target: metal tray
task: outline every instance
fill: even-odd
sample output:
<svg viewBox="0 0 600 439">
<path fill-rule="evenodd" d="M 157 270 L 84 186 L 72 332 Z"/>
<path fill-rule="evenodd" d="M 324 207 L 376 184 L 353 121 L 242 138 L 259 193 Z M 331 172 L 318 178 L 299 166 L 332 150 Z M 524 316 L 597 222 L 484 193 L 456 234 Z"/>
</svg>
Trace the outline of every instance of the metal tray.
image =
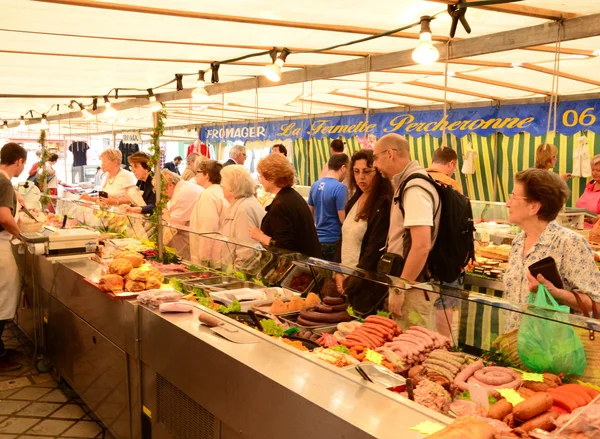
<svg viewBox="0 0 600 439">
<path fill-rule="evenodd" d="M 200 279 L 194 280 L 194 283 L 200 283 L 205 286 L 220 285 L 241 282 L 239 279 L 231 277 L 215 275 L 216 276 L 206 279 Z"/>
<path fill-rule="evenodd" d="M 183 280 L 196 279 L 208 279 L 213 278 L 218 276 L 216 273 L 208 271 L 202 271 L 198 272 L 190 272 L 164 275 L 164 280 L 177 279 Z M 205 276 L 210 274 L 210 277 L 206 278 L 201 278 L 201 276 Z"/>
<path fill-rule="evenodd" d="M 251 282 L 247 282 L 236 280 L 235 282 L 231 282 L 222 284 L 214 284 L 210 285 L 204 284 L 205 287 L 209 288 L 217 288 L 221 290 L 233 290 L 242 288 L 261 289 L 265 287 L 258 285 Z"/>
</svg>

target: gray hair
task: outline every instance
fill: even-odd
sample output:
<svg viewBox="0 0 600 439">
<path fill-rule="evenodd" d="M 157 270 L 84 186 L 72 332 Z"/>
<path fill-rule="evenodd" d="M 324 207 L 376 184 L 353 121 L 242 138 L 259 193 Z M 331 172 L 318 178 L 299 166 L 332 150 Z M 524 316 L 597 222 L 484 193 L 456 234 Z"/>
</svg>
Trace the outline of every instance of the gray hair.
<svg viewBox="0 0 600 439">
<path fill-rule="evenodd" d="M 594 165 L 600 164 L 600 154 L 598 154 L 594 156 L 591 161 L 591 166 L 596 166 Z"/>
<path fill-rule="evenodd" d="M 209 160 L 206 156 L 199 154 L 198 153 L 196 159 L 195 157 L 194 166 L 193 166 L 195 173 L 200 172 L 200 164 L 205 161 Z"/>
<path fill-rule="evenodd" d="M 255 192 L 255 184 L 249 172 L 241 165 L 232 165 L 224 167 L 221 171 L 221 187 L 230 190 L 236 199 L 254 196 Z"/>
<path fill-rule="evenodd" d="M 246 149 L 245 146 L 241 145 L 235 145 L 230 149 L 229 156 L 232 160 L 240 154 L 244 154 L 246 153 Z"/>
<path fill-rule="evenodd" d="M 200 155 L 197 153 L 190 153 L 186 158 L 186 164 L 189 166 L 193 166 L 195 162 L 196 158 Z"/>
<path fill-rule="evenodd" d="M 175 173 L 167 169 L 163 169 L 161 172 L 162 177 L 165 179 L 166 183 L 171 185 L 175 185 L 181 181 L 181 177 Z"/>
</svg>

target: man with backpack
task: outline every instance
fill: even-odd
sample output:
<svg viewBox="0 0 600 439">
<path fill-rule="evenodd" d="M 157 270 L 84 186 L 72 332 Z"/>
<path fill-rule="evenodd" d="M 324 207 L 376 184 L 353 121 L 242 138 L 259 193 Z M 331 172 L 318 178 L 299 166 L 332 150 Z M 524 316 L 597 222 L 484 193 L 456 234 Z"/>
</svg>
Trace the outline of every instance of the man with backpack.
<svg viewBox="0 0 600 439">
<path fill-rule="evenodd" d="M 390 223 L 386 255 L 394 255 L 399 262 L 395 266 L 401 271 L 388 273 L 410 281 L 427 281 L 426 265 L 430 251 L 436 239 L 440 216 L 435 214 L 440 205 L 440 198 L 431 183 L 423 179 L 413 179 L 404 187 L 403 183 L 412 175 L 419 174 L 427 178 L 427 174 L 417 161 L 411 161 L 408 140 L 397 134 L 388 134 L 379 139 L 374 147 L 374 165 L 384 177 L 391 180 L 394 188 L 394 203 L 391 208 Z M 437 297 L 419 290 L 407 291 L 391 288 L 389 295 L 388 310 L 403 328 L 413 325 L 423 326 L 433 329 L 434 315 L 433 303 Z M 403 190 L 402 199 L 398 199 L 401 186 Z"/>
<path fill-rule="evenodd" d="M 382 258 L 379 271 L 411 281 L 428 281 L 432 278 L 449 283 L 455 281 L 474 253 L 473 244 L 473 223 L 470 202 L 451 187 L 436 183 L 418 163 L 410 160 L 409 145 L 406 139 L 396 134 L 389 134 L 379 139 L 374 148 L 374 165 L 384 177 L 392 180 L 394 188 L 394 204 L 391 209 L 390 228 L 388 235 L 387 252 Z M 393 316 L 400 320 L 400 326 L 419 325 L 434 329 L 435 314 L 433 305 L 438 296 L 421 290 L 407 291 L 406 296 L 402 290 L 391 288 L 388 307 Z"/>
<path fill-rule="evenodd" d="M 458 154 L 451 148 L 443 146 L 435 151 L 433 156 L 431 166 L 425 170 L 437 183 L 451 187 L 462 195 L 462 190 L 457 181 L 452 178 L 458 164 Z M 438 332 L 450 338 L 452 326 L 453 309 L 460 306 L 460 302 L 458 298 L 447 296 L 442 296 L 435 301 L 434 306 L 436 310 L 436 328 Z M 464 273 L 461 273 L 455 281 L 451 282 L 442 282 L 442 285 L 458 288 L 462 288 L 464 281 Z"/>
</svg>

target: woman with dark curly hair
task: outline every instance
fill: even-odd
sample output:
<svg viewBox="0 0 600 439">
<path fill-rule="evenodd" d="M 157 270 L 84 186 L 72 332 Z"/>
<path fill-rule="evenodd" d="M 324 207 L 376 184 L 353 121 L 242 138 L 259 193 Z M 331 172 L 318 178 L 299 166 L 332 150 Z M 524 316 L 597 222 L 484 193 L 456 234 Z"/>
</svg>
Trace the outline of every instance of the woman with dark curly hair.
<svg viewBox="0 0 600 439">
<path fill-rule="evenodd" d="M 358 268 L 369 271 L 376 271 L 378 262 L 383 253 L 389 228 L 390 209 L 393 191 L 389 180 L 384 178 L 377 169 L 373 167 L 374 155 L 372 150 L 362 150 L 357 152 L 351 157 L 349 182 L 351 191 L 355 193 L 345 206 L 346 218 L 342 228 L 341 237 L 338 242 L 335 260 L 345 266 Z M 350 277 L 345 279 L 342 274 L 336 274 L 337 291 L 348 296 L 350 303 L 355 311 L 363 315 L 375 313 L 379 309 L 383 309 L 383 303 L 387 294 L 387 287 L 379 288 L 374 284 L 364 282 L 357 278 Z"/>
<path fill-rule="evenodd" d="M 321 247 L 319 243 L 313 217 L 305 200 L 292 187 L 294 180 L 294 169 L 286 157 L 281 154 L 271 154 L 260 161 L 257 168 L 264 190 L 275 195 L 272 204 L 266 208 L 267 213 L 262 222 L 260 229 L 254 226 L 249 227 L 250 237 L 258 241 L 265 246 L 277 247 L 313 257 L 321 257 Z"/>
</svg>

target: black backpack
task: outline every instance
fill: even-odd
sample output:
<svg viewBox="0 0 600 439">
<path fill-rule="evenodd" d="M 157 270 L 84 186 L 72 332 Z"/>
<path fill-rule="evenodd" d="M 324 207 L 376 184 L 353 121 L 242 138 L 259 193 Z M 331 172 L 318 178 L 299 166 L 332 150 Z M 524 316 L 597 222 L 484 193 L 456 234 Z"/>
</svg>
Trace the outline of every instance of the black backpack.
<svg viewBox="0 0 600 439">
<path fill-rule="evenodd" d="M 472 210 L 470 200 L 450 186 L 439 183 L 430 176 L 416 173 L 409 176 L 401 185 L 396 199 L 404 217 L 404 209 L 402 205 L 403 194 L 407 183 L 416 178 L 428 181 L 435 189 L 439 195 L 441 212 L 437 237 L 434 245 L 428 256 L 427 267 L 435 279 L 445 282 L 453 282 L 459 277 L 464 268 L 475 255 L 473 235 L 475 231 Z M 434 216 L 434 223 L 437 209 Z"/>
</svg>

